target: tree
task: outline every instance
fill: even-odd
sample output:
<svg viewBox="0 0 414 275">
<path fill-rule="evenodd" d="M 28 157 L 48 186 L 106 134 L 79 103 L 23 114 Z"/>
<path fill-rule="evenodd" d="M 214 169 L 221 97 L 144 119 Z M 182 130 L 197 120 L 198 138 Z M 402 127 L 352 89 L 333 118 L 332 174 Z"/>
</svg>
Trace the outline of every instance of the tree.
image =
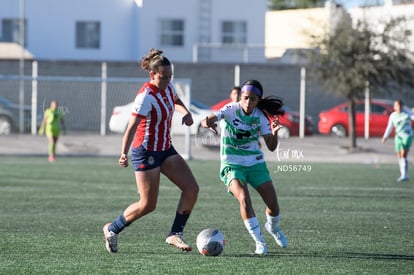
<svg viewBox="0 0 414 275">
<path fill-rule="evenodd" d="M 275 10 L 296 9 L 301 9 L 308 8 L 323 7 L 326 1 L 322 0 L 268 0 L 268 5 L 270 10 Z"/>
<path fill-rule="evenodd" d="M 268 0 L 268 5 L 270 10 L 274 10 L 297 9 L 303 9 L 312 8 L 323 7 L 328 1 L 339 6 L 343 5 L 349 0 L 327 0 L 329 1 L 323 0 Z M 378 6 L 382 5 L 383 1 L 379 0 L 365 0 L 358 4 L 361 7 L 365 7 Z"/>
<path fill-rule="evenodd" d="M 349 103 L 349 121 L 350 127 L 349 131 L 350 145 L 351 150 L 357 148 L 355 130 L 355 100 L 362 99 L 368 82 L 372 94 L 376 96 L 399 93 L 408 95 L 406 88 L 414 88 L 414 55 L 408 48 L 411 31 L 405 28 L 405 18 L 401 17 L 378 23 L 374 26 L 370 26 L 366 21 L 358 21 L 354 26 L 343 16 L 331 33 L 327 31 L 318 36 L 310 36 L 311 43 L 314 47 L 319 49 L 318 53 L 311 53 L 308 57 L 308 65 L 312 77 L 320 82 L 325 91 L 346 97 Z"/>
</svg>

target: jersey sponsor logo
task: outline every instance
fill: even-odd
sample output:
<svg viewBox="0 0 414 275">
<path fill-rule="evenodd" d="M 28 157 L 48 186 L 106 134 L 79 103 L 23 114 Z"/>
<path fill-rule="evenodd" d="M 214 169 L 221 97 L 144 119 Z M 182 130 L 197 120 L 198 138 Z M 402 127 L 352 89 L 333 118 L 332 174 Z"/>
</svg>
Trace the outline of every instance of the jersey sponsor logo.
<svg viewBox="0 0 414 275">
<path fill-rule="evenodd" d="M 240 130 L 236 133 L 237 140 L 238 139 L 243 139 L 244 137 L 248 138 L 252 136 L 250 135 L 252 135 L 250 131 Z"/>
</svg>

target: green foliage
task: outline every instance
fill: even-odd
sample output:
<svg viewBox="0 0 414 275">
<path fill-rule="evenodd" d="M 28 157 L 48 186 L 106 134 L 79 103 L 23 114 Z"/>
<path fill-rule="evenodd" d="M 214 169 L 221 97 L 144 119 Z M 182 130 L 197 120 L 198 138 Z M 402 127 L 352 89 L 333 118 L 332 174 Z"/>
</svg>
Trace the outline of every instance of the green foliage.
<svg viewBox="0 0 414 275">
<path fill-rule="evenodd" d="M 158 206 L 156 211 L 137 221 L 119 235 L 119 252 L 113 256 L 104 249 L 102 228 L 103 224 L 117 217 L 126 206 L 137 199 L 133 170 L 118 167 L 116 158 L 61 158 L 52 166 L 44 158 L 10 157 L 1 157 L 0 162 L 1 239 L 0 274 L 275 274 L 275 270 L 280 274 L 409 274 L 414 272 L 412 242 L 414 231 L 413 203 L 414 191 L 412 183 L 398 184 L 394 182 L 398 173 L 394 165 L 375 166 L 355 164 L 311 164 L 312 170 L 297 172 L 277 172 L 279 163 L 267 163 L 277 189 L 282 212 L 281 226 L 290 241 L 290 247 L 286 249 L 278 248 L 268 233 L 263 234 L 269 245 L 269 255 L 262 257 L 253 256 L 254 243 L 244 227 L 240 217 L 238 204 L 235 199 L 226 193 L 226 189 L 218 178 L 219 161 L 193 161 L 189 163 L 200 185 L 199 199 L 186 228 L 185 237 L 194 247 L 197 234 L 206 227 L 217 227 L 224 233 L 227 243 L 224 253 L 218 257 L 203 257 L 197 251 L 183 253 L 165 244 L 165 237 L 171 224 L 179 195 L 178 189 L 162 176 Z M 251 195 L 259 221 L 263 225 L 265 206 L 253 189 Z"/>
<path fill-rule="evenodd" d="M 326 1 L 318 0 L 269 0 L 269 9 L 271 10 L 275 10 L 296 9 L 301 9 L 308 8 L 323 7 L 325 2 Z"/>
<path fill-rule="evenodd" d="M 354 125 L 355 119 L 354 100 L 363 98 L 366 88 L 369 87 L 371 97 L 381 97 L 386 94 L 413 96 L 408 90 L 414 88 L 414 53 L 407 48 L 411 31 L 406 28 L 404 23 L 406 19 L 402 17 L 391 19 L 387 21 L 376 22 L 375 26 L 370 25 L 365 21 L 358 21 L 354 26 L 348 16 L 342 16 L 331 33 L 326 32 L 319 36 L 309 36 L 313 46 L 321 51 L 313 52 L 308 56 L 308 67 L 312 78 L 317 80 L 323 87 L 326 92 L 348 98 L 350 109 L 349 117 L 350 125 L 349 133 L 350 143 L 350 149 L 357 148 Z"/>
<path fill-rule="evenodd" d="M 314 47 L 322 51 L 310 55 L 308 65 L 314 78 L 321 82 L 326 91 L 341 95 L 349 99 L 362 98 L 367 82 L 371 88 L 371 96 L 381 96 L 385 93 L 405 92 L 404 87 L 414 88 L 414 53 L 410 52 L 404 45 L 408 45 L 411 32 L 404 27 L 405 18 L 401 17 L 392 19 L 388 21 L 378 22 L 378 25 L 372 26 L 364 21 L 358 21 L 355 27 L 351 24 L 348 17 L 344 16 L 339 22 L 332 33 L 325 32 L 322 36 L 311 36 L 310 38 Z"/>
</svg>

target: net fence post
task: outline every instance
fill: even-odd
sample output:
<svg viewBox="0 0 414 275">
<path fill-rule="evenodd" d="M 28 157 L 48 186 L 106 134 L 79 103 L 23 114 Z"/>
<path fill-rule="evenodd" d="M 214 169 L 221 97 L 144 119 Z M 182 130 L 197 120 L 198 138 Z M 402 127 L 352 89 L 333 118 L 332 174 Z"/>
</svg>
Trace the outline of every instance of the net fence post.
<svg viewBox="0 0 414 275">
<path fill-rule="evenodd" d="M 100 130 L 100 134 L 101 136 L 105 136 L 106 132 L 106 113 L 107 93 L 107 64 L 106 62 L 102 62 L 101 69 L 101 117 Z"/>
<path fill-rule="evenodd" d="M 38 70 L 38 65 L 37 61 L 33 61 L 32 64 L 32 85 L 31 106 L 31 134 L 36 136 L 37 132 L 37 110 L 38 88 L 37 84 Z"/>
</svg>

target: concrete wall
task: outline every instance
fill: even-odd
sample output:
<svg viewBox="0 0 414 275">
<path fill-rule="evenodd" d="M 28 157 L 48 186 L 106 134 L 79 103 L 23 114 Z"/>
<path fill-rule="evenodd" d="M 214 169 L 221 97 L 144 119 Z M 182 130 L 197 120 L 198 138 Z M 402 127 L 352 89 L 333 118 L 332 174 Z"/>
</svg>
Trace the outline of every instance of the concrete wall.
<svg viewBox="0 0 414 275">
<path fill-rule="evenodd" d="M 174 78 L 180 78 L 191 79 L 192 87 L 192 98 L 208 105 L 212 105 L 228 96 L 230 89 L 235 83 L 235 64 L 206 64 L 176 63 L 174 67 Z M 241 64 L 240 69 L 240 84 L 249 79 L 258 79 L 264 87 L 264 95 L 275 95 L 283 98 L 287 106 L 294 110 L 299 110 L 300 82 L 300 67 L 292 65 L 268 64 L 255 64 L 245 65 Z M 73 101 L 72 115 L 82 115 L 82 120 L 96 116 L 99 122 L 99 113 L 100 83 L 90 84 L 76 82 L 59 84 L 51 83 L 39 84 L 39 96 L 48 99 L 59 96 L 64 97 L 64 101 Z M 128 77 L 137 79 L 136 83 L 130 83 L 123 85 L 112 85 L 108 86 L 107 116 L 108 122 L 112 108 L 117 105 L 123 105 L 133 100 L 136 92 L 141 85 L 142 79 L 148 80 L 148 73 L 140 69 L 137 62 L 109 62 L 107 65 L 108 77 Z M 39 76 L 66 76 L 101 77 L 101 62 L 82 62 L 62 61 L 58 62 L 40 61 L 38 64 Z M 315 126 L 317 131 L 318 116 L 319 112 L 343 102 L 345 98 L 324 93 L 318 84 L 308 80 L 306 87 L 306 113 L 312 116 Z M 18 103 L 18 81 L 14 81 L 14 85 L 0 80 L 0 96 L 6 96 Z M 18 75 L 20 64 L 16 61 L 0 61 L 0 74 Z M 31 104 L 31 82 L 26 80 L 25 91 L 25 104 Z M 25 62 L 25 75 L 31 76 L 31 62 Z M 407 106 L 414 106 L 414 97 L 404 98 Z M 394 99 L 398 95 L 388 95 L 387 98 Z M 89 123 L 98 127 L 95 122 Z"/>
</svg>

